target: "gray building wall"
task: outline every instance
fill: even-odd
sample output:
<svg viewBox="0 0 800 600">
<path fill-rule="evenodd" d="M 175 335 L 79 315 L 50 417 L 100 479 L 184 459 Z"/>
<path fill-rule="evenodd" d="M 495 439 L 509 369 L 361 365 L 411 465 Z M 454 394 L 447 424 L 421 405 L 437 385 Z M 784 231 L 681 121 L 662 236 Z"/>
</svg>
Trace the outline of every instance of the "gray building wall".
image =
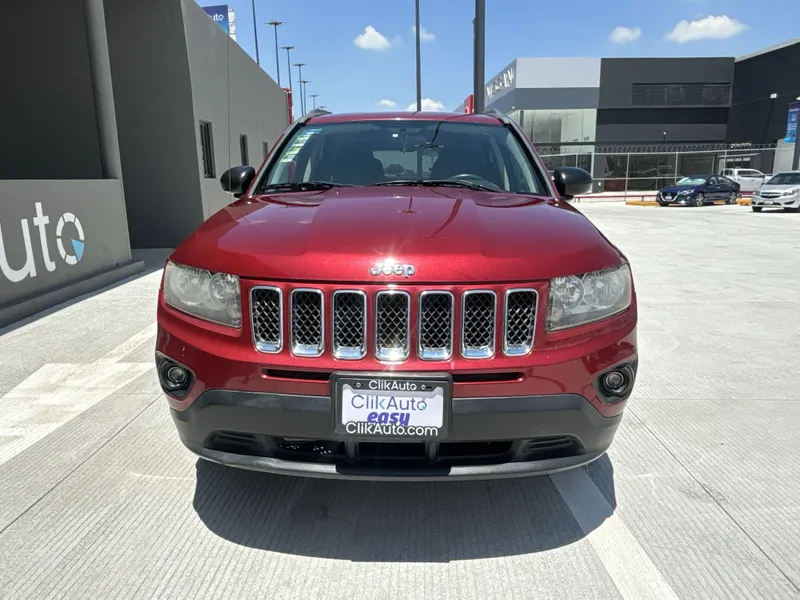
<svg viewBox="0 0 800 600">
<path fill-rule="evenodd" d="M 193 121 L 195 145 L 192 156 L 196 166 L 196 177 L 200 184 L 203 215 L 207 218 L 233 200 L 219 185 L 219 178 L 227 168 L 241 164 L 240 135 L 247 135 L 249 163 L 257 168 L 262 163 L 264 142 L 271 147 L 288 126 L 287 95 L 255 62 L 239 45 L 229 38 L 219 26 L 212 22 L 194 0 L 182 0 L 194 114 Z M 214 139 L 216 178 L 203 178 L 199 124 L 200 119 L 211 123 Z"/>
<path fill-rule="evenodd" d="M 3 90 L 0 94 L 0 179 L 93 179 L 102 177 L 102 171 L 82 0 L 40 0 L 36 2 L 4 2 L 0 22 L 0 54 L 2 65 Z M 31 26 L 35 26 L 35 36 L 31 36 Z"/>
<path fill-rule="evenodd" d="M 183 21 L 181 0 L 106 0 L 106 15 L 127 210 L 132 246 L 136 248 L 175 247 L 204 219 L 196 157 L 192 93 Z"/>
</svg>

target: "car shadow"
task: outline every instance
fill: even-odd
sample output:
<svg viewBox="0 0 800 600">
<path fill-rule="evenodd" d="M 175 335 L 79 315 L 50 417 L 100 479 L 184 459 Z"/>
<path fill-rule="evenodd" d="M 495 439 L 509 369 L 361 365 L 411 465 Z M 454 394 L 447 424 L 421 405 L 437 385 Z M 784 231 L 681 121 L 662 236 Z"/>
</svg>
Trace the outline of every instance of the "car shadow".
<svg viewBox="0 0 800 600">
<path fill-rule="evenodd" d="M 582 530 L 550 477 L 464 482 L 374 482 L 295 478 L 228 468 L 199 459 L 196 466 L 197 480 L 193 506 L 200 519 L 214 534 L 242 546 L 301 556 L 371 562 L 442 562 L 521 555 L 550 550 L 572 544 L 591 532 Z M 596 485 L 609 504 L 593 508 L 592 527 L 598 527 L 616 508 L 613 467 L 606 454 L 580 472 L 579 485 L 569 493 L 581 494 L 581 486 Z"/>
</svg>

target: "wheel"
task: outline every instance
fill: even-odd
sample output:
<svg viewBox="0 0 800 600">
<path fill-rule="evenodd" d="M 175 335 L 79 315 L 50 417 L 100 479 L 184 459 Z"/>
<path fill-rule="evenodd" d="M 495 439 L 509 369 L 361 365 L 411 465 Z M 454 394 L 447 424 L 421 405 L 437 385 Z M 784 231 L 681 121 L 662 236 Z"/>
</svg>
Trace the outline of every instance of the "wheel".
<svg viewBox="0 0 800 600">
<path fill-rule="evenodd" d="M 701 207 L 704 206 L 705 202 L 705 198 L 703 193 L 698 193 L 695 198 L 695 203 L 693 204 L 697 207 Z"/>
<path fill-rule="evenodd" d="M 784 211 L 789 212 L 795 213 L 800 211 L 800 207 L 784 207 Z"/>
<path fill-rule="evenodd" d="M 726 204 L 735 204 L 738 196 L 735 191 L 731 192 L 729 196 L 726 200 Z"/>
<path fill-rule="evenodd" d="M 658 201 L 659 206 L 663 207 L 667 207 L 668 205 L 668 203 L 660 201 Z"/>
<path fill-rule="evenodd" d="M 762 207 L 759 207 L 753 206 L 751 207 L 753 212 L 759 213 L 762 211 Z"/>
</svg>

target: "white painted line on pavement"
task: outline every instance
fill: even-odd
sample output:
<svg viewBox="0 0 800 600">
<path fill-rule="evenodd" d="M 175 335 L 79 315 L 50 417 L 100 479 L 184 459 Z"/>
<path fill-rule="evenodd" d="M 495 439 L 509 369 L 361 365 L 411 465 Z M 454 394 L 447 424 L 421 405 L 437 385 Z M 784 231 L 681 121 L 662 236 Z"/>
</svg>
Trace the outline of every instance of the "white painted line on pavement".
<svg viewBox="0 0 800 600">
<path fill-rule="evenodd" d="M 624 599 L 679 600 L 676 594 L 633 535 L 614 510 L 584 469 L 576 469 L 551 475 L 553 482 L 612 579 Z"/>
<path fill-rule="evenodd" d="M 139 346 L 157 334 L 157 324 L 153 323 L 142 330 L 94 362 L 97 363 L 116 363 Z"/>
</svg>

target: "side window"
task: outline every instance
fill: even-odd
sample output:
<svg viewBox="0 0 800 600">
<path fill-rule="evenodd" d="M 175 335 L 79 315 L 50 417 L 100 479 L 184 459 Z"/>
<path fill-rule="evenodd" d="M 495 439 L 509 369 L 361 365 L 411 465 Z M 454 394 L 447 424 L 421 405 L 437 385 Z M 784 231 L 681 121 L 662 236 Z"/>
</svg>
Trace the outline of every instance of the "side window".
<svg viewBox="0 0 800 600">
<path fill-rule="evenodd" d="M 732 171 L 730 169 L 726 169 L 721 173 L 725 176 L 729 177 L 732 175 Z"/>
</svg>

